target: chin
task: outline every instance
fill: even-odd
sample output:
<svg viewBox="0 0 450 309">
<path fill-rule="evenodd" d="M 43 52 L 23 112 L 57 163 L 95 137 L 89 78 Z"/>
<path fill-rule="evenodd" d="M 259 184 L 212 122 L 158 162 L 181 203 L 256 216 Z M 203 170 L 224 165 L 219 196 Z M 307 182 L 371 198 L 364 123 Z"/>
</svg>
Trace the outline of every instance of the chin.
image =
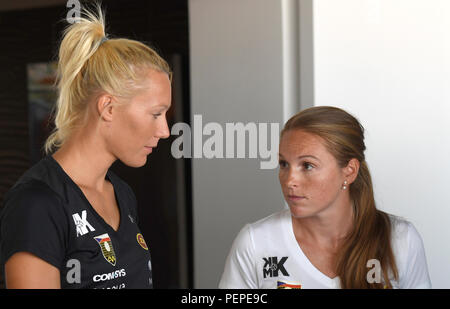
<svg viewBox="0 0 450 309">
<path fill-rule="evenodd" d="M 313 216 L 315 214 L 303 206 L 297 206 L 289 205 L 291 216 L 297 219 L 301 219 Z"/>
<path fill-rule="evenodd" d="M 119 159 L 122 163 L 129 167 L 137 168 L 141 167 L 145 165 L 147 161 L 147 157 L 146 156 L 142 158 L 123 159 Z"/>
</svg>

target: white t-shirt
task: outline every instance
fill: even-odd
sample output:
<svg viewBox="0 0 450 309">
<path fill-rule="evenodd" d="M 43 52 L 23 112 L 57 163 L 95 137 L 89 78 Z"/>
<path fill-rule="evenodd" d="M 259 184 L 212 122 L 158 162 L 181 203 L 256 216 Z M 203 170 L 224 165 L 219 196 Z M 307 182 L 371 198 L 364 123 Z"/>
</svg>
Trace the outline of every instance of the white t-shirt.
<svg viewBox="0 0 450 309">
<path fill-rule="evenodd" d="M 318 270 L 308 259 L 302 251 L 294 235 L 290 210 L 286 209 L 269 216 L 252 224 L 245 225 L 236 238 L 226 261 L 225 269 L 219 284 L 219 288 L 234 289 L 263 289 L 286 288 L 325 289 L 330 288 L 340 288 L 340 282 L 338 277 L 330 278 Z M 422 239 L 413 225 L 405 220 L 390 215 L 393 228 L 392 233 L 392 246 L 399 275 L 399 281 L 390 280 L 394 288 L 431 288 L 431 282 L 429 277 Z M 374 268 L 370 265 L 368 272 Z"/>
</svg>

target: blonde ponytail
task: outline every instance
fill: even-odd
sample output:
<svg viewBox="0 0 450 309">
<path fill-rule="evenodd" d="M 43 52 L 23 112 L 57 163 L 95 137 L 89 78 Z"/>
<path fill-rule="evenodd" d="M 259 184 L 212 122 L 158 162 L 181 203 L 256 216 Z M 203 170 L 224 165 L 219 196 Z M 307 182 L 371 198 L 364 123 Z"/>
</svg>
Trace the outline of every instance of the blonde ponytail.
<svg viewBox="0 0 450 309">
<path fill-rule="evenodd" d="M 46 141 L 44 148 L 47 154 L 60 147 L 75 129 L 83 125 L 85 120 L 87 105 L 90 99 L 103 92 L 122 97 L 131 97 L 139 88 L 139 82 L 144 80 L 146 69 L 153 69 L 167 73 L 171 79 L 170 69 L 166 61 L 159 56 L 155 51 L 141 42 L 125 39 L 110 39 L 105 41 L 105 15 L 99 3 L 95 5 L 95 13 L 87 8 L 83 9 L 81 16 L 76 22 L 65 29 L 59 51 L 56 84 L 58 92 L 54 118 L 55 128 Z"/>
</svg>

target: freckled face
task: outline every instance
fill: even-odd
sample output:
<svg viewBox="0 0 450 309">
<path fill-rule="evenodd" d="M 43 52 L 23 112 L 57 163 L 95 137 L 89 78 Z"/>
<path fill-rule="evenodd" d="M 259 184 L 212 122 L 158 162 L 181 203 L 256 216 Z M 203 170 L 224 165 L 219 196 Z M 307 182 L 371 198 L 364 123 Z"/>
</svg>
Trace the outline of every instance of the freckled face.
<svg viewBox="0 0 450 309">
<path fill-rule="evenodd" d="M 150 70 L 145 81 L 146 88 L 140 91 L 128 102 L 122 105 L 117 105 L 113 118 L 111 129 L 110 147 L 115 156 L 125 164 L 132 167 L 139 167 L 145 165 L 148 156 L 157 145 L 160 138 L 168 138 L 170 134 L 166 118 L 166 113 L 171 104 L 171 88 L 170 81 L 166 73 L 160 72 L 154 70 Z"/>
<path fill-rule="evenodd" d="M 298 218 L 304 218 L 318 215 L 335 204 L 343 195 L 341 187 L 345 179 L 342 168 L 339 167 L 338 163 L 334 157 L 326 148 L 323 139 L 316 135 L 299 130 L 291 130 L 284 133 L 280 141 L 279 156 L 279 179 L 283 194 L 290 208 L 292 216 Z"/>
</svg>

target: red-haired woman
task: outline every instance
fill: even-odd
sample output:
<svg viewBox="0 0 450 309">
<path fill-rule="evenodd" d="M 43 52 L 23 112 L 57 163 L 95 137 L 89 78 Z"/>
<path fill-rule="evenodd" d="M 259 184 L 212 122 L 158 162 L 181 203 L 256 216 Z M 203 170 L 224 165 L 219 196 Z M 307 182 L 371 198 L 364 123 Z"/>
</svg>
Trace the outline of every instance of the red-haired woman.
<svg viewBox="0 0 450 309">
<path fill-rule="evenodd" d="M 405 220 L 378 210 L 375 204 L 371 178 L 365 158 L 364 130 L 356 118 L 339 108 L 322 106 L 307 109 L 292 117 L 286 124 L 281 134 L 279 153 L 279 179 L 284 196 L 289 208 L 276 213 L 255 223 L 246 225 L 240 232 L 232 246 L 219 287 L 224 288 L 427 288 L 431 287 L 422 240 L 414 226 Z"/>
</svg>

